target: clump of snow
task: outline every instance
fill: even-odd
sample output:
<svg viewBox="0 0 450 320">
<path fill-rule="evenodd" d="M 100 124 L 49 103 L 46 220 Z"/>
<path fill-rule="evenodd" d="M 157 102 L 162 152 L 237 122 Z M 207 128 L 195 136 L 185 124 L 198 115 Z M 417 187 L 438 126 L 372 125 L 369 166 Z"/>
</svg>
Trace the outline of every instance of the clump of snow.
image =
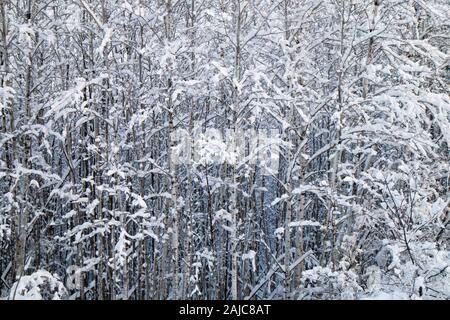
<svg viewBox="0 0 450 320">
<path fill-rule="evenodd" d="M 45 270 L 39 270 L 28 276 L 22 276 L 19 281 L 15 282 L 11 288 L 9 296 L 9 300 L 59 300 L 64 299 L 67 295 L 67 290 L 63 284 L 56 275 L 51 274 Z"/>
<path fill-rule="evenodd" d="M 256 252 L 253 250 L 249 250 L 249 252 L 247 253 L 242 254 L 242 260 L 244 261 L 246 260 L 250 260 L 252 267 L 253 272 L 256 272 L 256 262 L 255 258 L 256 256 Z"/>
</svg>

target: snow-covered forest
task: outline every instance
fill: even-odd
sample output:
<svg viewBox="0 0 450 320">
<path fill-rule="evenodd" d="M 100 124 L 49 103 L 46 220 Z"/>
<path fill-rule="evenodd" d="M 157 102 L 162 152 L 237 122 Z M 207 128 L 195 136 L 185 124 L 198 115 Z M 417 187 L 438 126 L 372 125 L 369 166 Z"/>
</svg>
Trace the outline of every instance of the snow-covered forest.
<svg viewBox="0 0 450 320">
<path fill-rule="evenodd" d="M 0 299 L 450 299 L 450 1 L 441 0 L 0 0 Z"/>
</svg>

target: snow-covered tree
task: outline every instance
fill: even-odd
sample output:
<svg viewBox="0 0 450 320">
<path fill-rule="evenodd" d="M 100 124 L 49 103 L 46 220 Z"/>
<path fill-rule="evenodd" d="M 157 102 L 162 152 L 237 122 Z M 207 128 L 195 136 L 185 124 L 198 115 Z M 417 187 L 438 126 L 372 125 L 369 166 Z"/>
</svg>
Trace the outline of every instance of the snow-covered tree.
<svg viewBox="0 0 450 320">
<path fill-rule="evenodd" d="M 0 298 L 21 299 L 350 299 L 373 298 L 442 299 L 450 298 L 450 230 L 449 175 L 450 165 L 449 30 L 450 6 L 447 1 L 389 0 L 217 0 L 100 0 L 1 0 L 0 5 Z"/>
</svg>

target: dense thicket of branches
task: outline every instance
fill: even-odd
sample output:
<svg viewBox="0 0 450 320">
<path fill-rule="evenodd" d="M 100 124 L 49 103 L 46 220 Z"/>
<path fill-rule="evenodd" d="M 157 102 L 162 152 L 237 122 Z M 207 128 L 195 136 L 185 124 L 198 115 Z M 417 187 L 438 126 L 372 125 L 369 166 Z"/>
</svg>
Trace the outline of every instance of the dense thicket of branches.
<svg viewBox="0 0 450 320">
<path fill-rule="evenodd" d="M 294 299 L 386 297 L 450 298 L 450 212 L 449 197 L 450 137 L 449 58 L 450 4 L 445 0 L 61 0 L 0 0 L 0 297 L 19 298 L 134 299 Z"/>
</svg>

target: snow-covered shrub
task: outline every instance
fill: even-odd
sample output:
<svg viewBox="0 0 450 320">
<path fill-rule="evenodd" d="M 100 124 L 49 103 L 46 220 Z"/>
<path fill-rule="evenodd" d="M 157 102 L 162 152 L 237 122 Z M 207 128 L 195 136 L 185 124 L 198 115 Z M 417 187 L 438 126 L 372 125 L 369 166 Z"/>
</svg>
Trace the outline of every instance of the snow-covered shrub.
<svg viewBox="0 0 450 320">
<path fill-rule="evenodd" d="M 67 295 L 67 291 L 65 287 L 58 277 L 49 273 L 47 270 L 38 270 L 30 275 L 21 277 L 20 280 L 14 283 L 10 291 L 9 298 L 11 300 L 59 300 L 64 299 Z"/>
<path fill-rule="evenodd" d="M 305 299 L 342 299 L 347 300 L 352 299 L 356 299 L 358 294 L 362 289 L 358 283 L 358 278 L 357 274 L 350 270 L 339 270 L 333 271 L 328 267 L 323 267 L 317 266 L 312 269 L 304 271 L 302 275 L 302 282 L 304 285 Z"/>
<path fill-rule="evenodd" d="M 391 242 L 382 248 L 376 258 L 378 265 L 373 265 L 366 269 L 364 280 L 367 287 L 364 294 L 371 299 L 446 299 L 450 298 L 450 292 L 448 284 L 450 283 L 450 252 L 437 249 L 435 244 L 430 242 L 418 243 L 409 243 L 411 256 L 406 247 L 400 243 Z"/>
</svg>

